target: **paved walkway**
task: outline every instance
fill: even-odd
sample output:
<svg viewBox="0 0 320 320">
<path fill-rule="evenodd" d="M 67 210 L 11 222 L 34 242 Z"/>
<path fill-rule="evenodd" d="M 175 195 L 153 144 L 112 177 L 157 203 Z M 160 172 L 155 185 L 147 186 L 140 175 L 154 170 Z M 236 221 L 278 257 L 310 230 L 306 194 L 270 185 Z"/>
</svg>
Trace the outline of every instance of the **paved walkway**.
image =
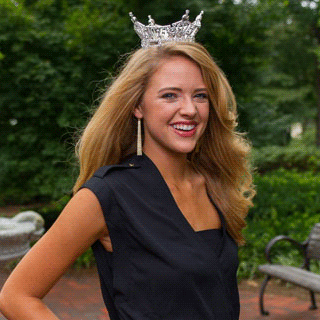
<svg viewBox="0 0 320 320">
<path fill-rule="evenodd" d="M 44 299 L 46 303 L 55 313 L 61 320 L 84 320 L 88 319 L 97 320 L 109 320 L 108 314 L 105 308 L 101 298 L 98 278 L 94 270 L 67 273 L 62 277 L 56 285 Z M 260 316 L 258 308 L 258 298 L 259 284 L 255 282 L 244 282 L 240 283 L 241 313 L 240 320 L 307 320 L 320 319 L 320 311 L 316 310 L 309 310 L 308 292 L 292 286 L 289 288 L 272 283 L 267 289 L 265 300 L 266 309 L 270 311 L 270 316 L 266 317 Z M 6 319 L 0 313 L 0 320 Z M 320 307 L 320 301 L 318 303 Z"/>
</svg>

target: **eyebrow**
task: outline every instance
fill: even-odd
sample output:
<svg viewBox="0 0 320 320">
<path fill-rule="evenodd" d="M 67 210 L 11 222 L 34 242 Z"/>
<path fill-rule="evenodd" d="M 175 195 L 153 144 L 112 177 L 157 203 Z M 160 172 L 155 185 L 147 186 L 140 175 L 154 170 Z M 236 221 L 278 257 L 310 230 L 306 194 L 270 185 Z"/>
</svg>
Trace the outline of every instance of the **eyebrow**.
<svg viewBox="0 0 320 320">
<path fill-rule="evenodd" d="M 181 92 L 182 90 L 181 88 L 175 87 L 166 87 L 161 89 L 157 92 L 160 93 L 163 91 L 170 90 L 174 91 L 178 91 Z M 207 88 L 203 87 L 205 88 L 199 88 L 194 91 L 196 92 L 203 91 L 207 91 Z"/>
</svg>

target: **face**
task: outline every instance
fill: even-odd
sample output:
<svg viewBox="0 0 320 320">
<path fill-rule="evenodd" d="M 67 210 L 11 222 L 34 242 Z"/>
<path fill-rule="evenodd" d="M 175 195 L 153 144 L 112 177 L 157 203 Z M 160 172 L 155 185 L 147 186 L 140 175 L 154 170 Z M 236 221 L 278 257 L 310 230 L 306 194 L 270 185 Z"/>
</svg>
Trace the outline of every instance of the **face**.
<svg viewBox="0 0 320 320">
<path fill-rule="evenodd" d="M 203 133 L 206 127 L 209 115 L 209 102 L 207 90 L 202 77 L 199 67 L 192 61 L 182 56 L 175 56 L 162 61 L 156 72 L 152 75 L 150 79 L 143 97 L 141 105 L 134 111 L 134 115 L 138 118 L 143 119 L 144 129 L 144 140 L 143 151 L 147 154 L 156 154 L 160 152 L 179 154 L 186 154 L 191 152 L 195 147 L 197 142 Z"/>
</svg>

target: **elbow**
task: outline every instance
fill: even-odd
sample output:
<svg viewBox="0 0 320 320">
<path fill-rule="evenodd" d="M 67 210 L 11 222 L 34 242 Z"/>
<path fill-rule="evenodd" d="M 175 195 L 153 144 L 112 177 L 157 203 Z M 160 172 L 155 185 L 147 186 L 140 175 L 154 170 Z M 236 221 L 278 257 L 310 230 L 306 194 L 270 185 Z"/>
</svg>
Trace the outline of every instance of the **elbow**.
<svg viewBox="0 0 320 320">
<path fill-rule="evenodd" d="M 6 303 L 5 302 L 5 298 L 3 292 L 4 291 L 0 291 L 0 314 L 3 313 L 1 314 L 5 314 L 5 307 Z"/>
<path fill-rule="evenodd" d="M 10 298 L 10 293 L 7 293 L 6 290 L 2 289 L 0 292 L 0 314 L 2 313 L 3 315 L 8 317 L 9 314 L 13 307 L 12 304 L 13 300 L 14 302 L 14 297 Z"/>
<path fill-rule="evenodd" d="M 2 289 L 0 292 L 0 315 L 1 313 L 4 314 L 6 313 L 6 308 L 7 304 L 4 292 L 3 291 Z"/>
</svg>

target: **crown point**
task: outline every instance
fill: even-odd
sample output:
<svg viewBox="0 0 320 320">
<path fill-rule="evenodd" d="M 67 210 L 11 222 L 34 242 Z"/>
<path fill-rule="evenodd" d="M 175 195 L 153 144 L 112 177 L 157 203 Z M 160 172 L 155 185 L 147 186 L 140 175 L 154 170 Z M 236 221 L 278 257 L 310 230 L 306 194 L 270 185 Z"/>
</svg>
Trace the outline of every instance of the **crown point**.
<svg viewBox="0 0 320 320">
<path fill-rule="evenodd" d="M 188 21 L 189 19 L 189 10 L 186 10 L 185 14 L 182 16 L 182 20 L 184 21 Z"/>
<path fill-rule="evenodd" d="M 138 20 L 137 19 L 133 14 L 132 12 L 129 12 L 129 16 L 130 16 L 133 23 L 134 23 Z"/>
<path fill-rule="evenodd" d="M 198 16 L 196 18 L 197 21 L 201 21 L 204 11 L 202 10 Z"/>
<path fill-rule="evenodd" d="M 148 22 L 150 26 L 154 26 L 155 24 L 154 18 L 153 20 L 151 16 L 152 15 L 148 15 L 148 20 L 149 18 Z"/>
<path fill-rule="evenodd" d="M 189 10 L 186 10 L 185 14 L 183 15 L 181 20 L 165 26 L 157 25 L 150 15 L 148 15 L 148 25 L 145 25 L 139 22 L 131 11 L 129 14 L 134 25 L 134 29 L 138 35 L 141 39 L 141 46 L 144 48 L 155 46 L 159 46 L 164 43 L 171 42 L 195 42 L 195 35 L 201 27 L 201 21 L 204 11 L 201 11 L 199 15 L 196 18 L 194 22 L 189 22 Z"/>
</svg>

